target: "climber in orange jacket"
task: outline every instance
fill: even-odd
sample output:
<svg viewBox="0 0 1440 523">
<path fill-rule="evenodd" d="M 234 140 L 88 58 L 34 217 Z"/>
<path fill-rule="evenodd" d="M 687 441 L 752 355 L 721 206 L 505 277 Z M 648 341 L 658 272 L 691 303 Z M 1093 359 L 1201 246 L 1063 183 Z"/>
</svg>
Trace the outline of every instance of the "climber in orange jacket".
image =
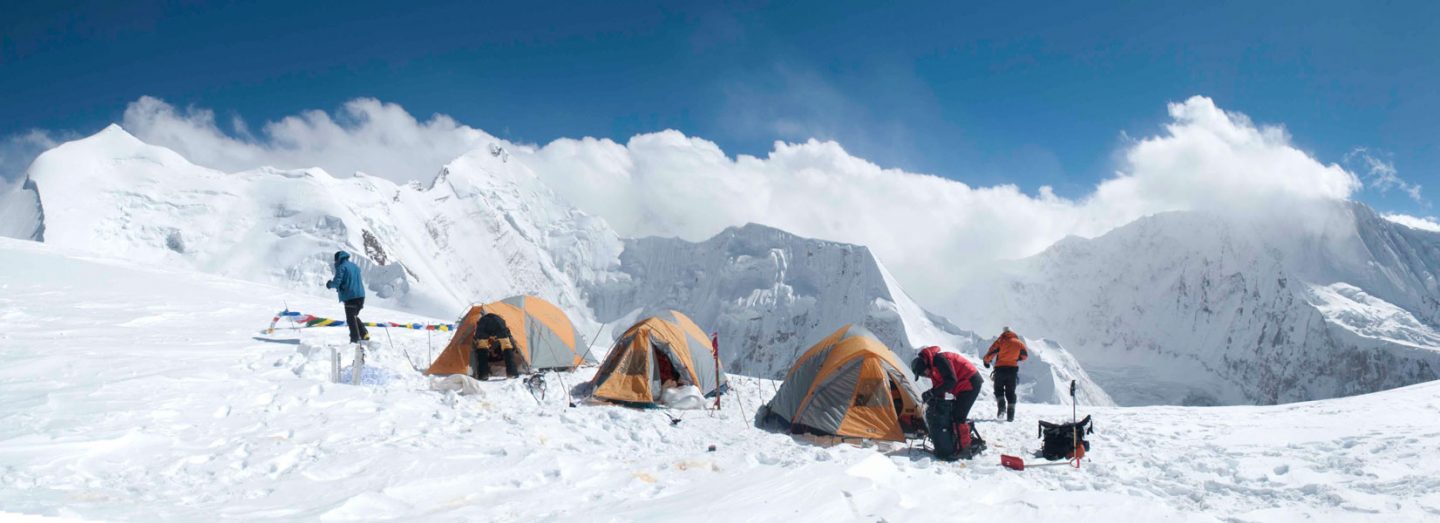
<svg viewBox="0 0 1440 523">
<path fill-rule="evenodd" d="M 995 368 L 992 374 L 993 388 L 998 407 L 997 419 L 1002 417 L 1013 422 L 1017 400 L 1016 391 L 1018 380 L 1018 363 L 1029 358 L 1026 343 L 1007 326 L 990 347 L 983 359 L 986 368 L 991 368 L 992 364 Z"/>
</svg>

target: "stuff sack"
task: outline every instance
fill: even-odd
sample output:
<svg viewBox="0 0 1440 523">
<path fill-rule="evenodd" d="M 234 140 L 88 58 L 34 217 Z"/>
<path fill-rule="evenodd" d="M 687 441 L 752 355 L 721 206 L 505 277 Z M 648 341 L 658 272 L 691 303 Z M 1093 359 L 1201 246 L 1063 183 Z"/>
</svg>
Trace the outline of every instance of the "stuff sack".
<svg viewBox="0 0 1440 523">
<path fill-rule="evenodd" d="M 1084 436 L 1093 433 L 1092 418 L 1088 416 L 1079 422 L 1058 424 L 1043 421 L 1039 421 L 1039 435 L 1042 439 L 1042 447 L 1040 451 L 1040 457 L 1051 461 L 1074 458 L 1078 435 L 1078 443 L 1085 451 L 1089 451 L 1090 445 Z"/>
<path fill-rule="evenodd" d="M 953 461 L 959 459 L 970 459 L 984 451 L 987 445 L 972 423 L 960 422 L 952 422 L 951 411 L 951 401 L 932 403 L 927 407 L 925 417 L 929 428 L 928 433 L 937 458 L 946 461 Z"/>
</svg>

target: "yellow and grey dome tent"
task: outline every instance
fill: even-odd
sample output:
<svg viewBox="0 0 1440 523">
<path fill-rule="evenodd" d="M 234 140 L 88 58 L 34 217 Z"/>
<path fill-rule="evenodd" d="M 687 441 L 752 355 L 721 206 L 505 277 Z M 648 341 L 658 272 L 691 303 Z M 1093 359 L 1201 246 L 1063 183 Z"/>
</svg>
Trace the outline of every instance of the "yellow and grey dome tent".
<svg viewBox="0 0 1440 523">
<path fill-rule="evenodd" d="M 704 395 L 711 396 L 726 384 L 726 378 L 715 359 L 710 340 L 702 329 L 682 313 L 675 311 L 669 311 L 638 321 L 620 336 L 601 365 L 592 382 L 593 397 L 628 403 L 657 403 L 662 395 L 661 375 L 672 371 L 680 385 L 696 385 Z"/>
<path fill-rule="evenodd" d="M 907 433 L 923 421 L 920 396 L 909 368 L 887 347 L 862 326 L 846 325 L 806 351 L 793 365 L 775 396 L 766 406 L 768 416 L 779 418 L 795 433 L 806 432 L 839 436 L 883 440 L 904 441 Z"/>
<path fill-rule="evenodd" d="M 455 333 L 450 342 L 425 373 L 433 375 L 456 374 L 469 374 L 471 347 L 476 321 L 486 313 L 495 313 L 504 319 L 518 346 L 521 365 L 532 370 L 549 369 L 572 369 L 587 362 L 583 356 L 585 346 L 574 325 L 565 313 L 554 304 L 534 296 L 516 296 L 496 302 L 473 306 L 456 326 Z"/>
</svg>

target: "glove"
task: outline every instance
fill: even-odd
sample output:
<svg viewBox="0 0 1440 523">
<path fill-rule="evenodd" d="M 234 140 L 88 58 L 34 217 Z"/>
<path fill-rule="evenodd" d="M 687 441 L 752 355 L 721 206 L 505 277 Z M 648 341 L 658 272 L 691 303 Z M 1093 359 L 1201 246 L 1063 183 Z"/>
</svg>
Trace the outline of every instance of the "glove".
<svg viewBox="0 0 1440 523">
<path fill-rule="evenodd" d="M 984 363 L 984 367 L 987 369 L 991 368 L 991 363 L 987 361 L 985 362 Z"/>
<path fill-rule="evenodd" d="M 327 281 L 325 285 L 326 289 L 333 289 L 334 285 L 333 281 Z"/>
</svg>

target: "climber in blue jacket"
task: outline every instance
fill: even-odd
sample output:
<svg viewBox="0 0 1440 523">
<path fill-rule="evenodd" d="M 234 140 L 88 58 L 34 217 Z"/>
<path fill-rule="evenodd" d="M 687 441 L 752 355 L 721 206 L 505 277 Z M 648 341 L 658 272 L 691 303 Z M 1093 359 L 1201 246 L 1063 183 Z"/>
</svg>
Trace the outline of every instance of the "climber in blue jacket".
<svg viewBox="0 0 1440 523">
<path fill-rule="evenodd" d="M 334 278 L 326 283 L 326 287 L 337 291 L 339 300 L 344 306 L 346 324 L 349 329 L 350 342 L 355 343 L 369 339 L 368 331 L 358 315 L 364 304 L 365 290 L 359 267 L 350 260 L 350 255 L 343 251 L 337 251 L 334 256 Z"/>
</svg>

